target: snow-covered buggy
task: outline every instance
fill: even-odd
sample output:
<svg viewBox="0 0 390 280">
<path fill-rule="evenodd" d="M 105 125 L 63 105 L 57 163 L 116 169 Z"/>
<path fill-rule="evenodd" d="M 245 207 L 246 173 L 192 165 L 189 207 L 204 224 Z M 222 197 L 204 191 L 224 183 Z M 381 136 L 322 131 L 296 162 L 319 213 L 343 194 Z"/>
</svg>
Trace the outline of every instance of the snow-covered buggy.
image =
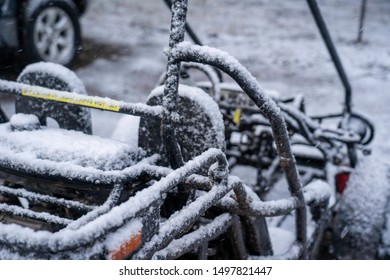
<svg viewBox="0 0 390 280">
<path fill-rule="evenodd" d="M 2 182 L 0 189 L 0 258 L 109 258 L 113 259 L 130 258 L 136 259 L 211 258 L 305 258 L 317 256 L 323 232 L 329 220 L 328 202 L 330 194 L 328 184 L 314 180 L 310 185 L 302 187 L 283 114 L 288 109 L 279 107 L 264 92 L 250 73 L 236 60 L 224 52 L 183 42 L 186 18 L 187 0 L 178 0 L 173 3 L 167 71 L 164 86 L 155 90 L 146 104 L 134 104 L 85 95 L 79 80 L 61 67 L 48 64 L 38 64 L 28 67 L 20 76 L 17 82 L 0 81 L 0 92 L 17 96 L 16 114 L 8 121 L 3 113 L 0 128 L 0 166 Z M 289 196 L 264 202 L 256 192 L 236 177 L 230 176 L 225 153 L 224 123 L 218 107 L 210 97 L 201 90 L 178 85 L 181 61 L 200 62 L 217 67 L 232 77 L 256 106 L 269 123 L 279 162 L 287 183 Z M 88 107 L 114 112 L 140 116 L 139 145 L 134 147 L 108 139 L 92 136 Z M 266 218 L 274 216 L 293 217 L 293 226 L 288 230 L 268 226 Z M 45 127 L 47 117 L 55 119 L 59 125 L 59 129 Z"/>
</svg>

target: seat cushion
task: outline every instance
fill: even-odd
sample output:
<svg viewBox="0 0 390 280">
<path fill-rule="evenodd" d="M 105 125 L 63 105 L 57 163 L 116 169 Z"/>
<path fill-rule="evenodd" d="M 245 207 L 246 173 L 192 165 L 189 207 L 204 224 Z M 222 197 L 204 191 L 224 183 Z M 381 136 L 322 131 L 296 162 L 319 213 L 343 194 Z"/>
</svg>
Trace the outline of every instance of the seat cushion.
<svg viewBox="0 0 390 280">
<path fill-rule="evenodd" d="M 0 126 L 0 151 L 6 151 L 25 156 L 34 164 L 34 159 L 44 159 L 56 162 L 67 162 L 84 167 L 93 167 L 97 169 L 105 171 L 114 170 L 120 170 L 135 164 L 145 155 L 142 149 L 138 148 L 133 148 L 124 143 L 96 136 L 87 135 L 80 132 L 60 129 L 44 128 L 31 131 L 13 131 L 8 123 Z"/>
<path fill-rule="evenodd" d="M 20 131 L 12 129 L 11 123 L 0 124 L 0 168 L 25 173 L 31 173 L 37 175 L 64 177 L 71 180 L 75 179 L 78 180 L 94 182 L 103 178 L 110 179 L 109 181 L 120 175 L 122 170 L 126 170 L 136 165 L 145 157 L 145 151 L 140 148 L 132 147 L 125 143 L 96 136 L 87 135 L 81 132 L 52 128 L 43 127 L 35 130 L 24 130 Z"/>
</svg>

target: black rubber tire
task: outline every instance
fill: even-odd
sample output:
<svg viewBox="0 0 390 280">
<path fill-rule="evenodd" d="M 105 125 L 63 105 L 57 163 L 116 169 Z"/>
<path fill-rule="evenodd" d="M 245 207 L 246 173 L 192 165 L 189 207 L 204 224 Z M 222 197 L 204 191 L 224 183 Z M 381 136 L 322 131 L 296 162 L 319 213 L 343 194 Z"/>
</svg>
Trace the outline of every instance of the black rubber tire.
<svg viewBox="0 0 390 280">
<path fill-rule="evenodd" d="M 179 121 L 176 125 L 176 135 L 178 144 L 180 145 L 184 160 L 187 161 L 199 155 L 210 148 L 217 148 L 223 150 L 225 149 L 224 132 L 224 127 L 222 118 L 218 106 L 209 95 L 200 89 L 186 86 L 180 86 L 177 110 Z M 159 121 L 151 118 L 141 118 L 139 130 L 139 146 L 146 150 L 147 154 L 162 154 L 163 162 L 168 166 L 167 158 L 161 135 L 161 125 Z M 163 87 L 159 87 L 148 97 L 147 104 L 154 106 L 163 104 Z M 199 98 L 207 102 L 198 102 Z"/>
<path fill-rule="evenodd" d="M 390 196 L 390 190 L 388 178 L 389 172 L 389 167 L 383 162 L 374 158 L 367 158 L 359 163 L 349 179 L 348 185 L 340 200 L 335 219 L 333 236 L 334 242 L 334 254 L 337 259 L 376 259 L 380 243 L 385 224 L 385 218 Z"/>
<path fill-rule="evenodd" d="M 46 118 L 50 117 L 57 121 L 60 127 L 65 129 L 81 131 L 88 134 L 92 134 L 92 126 L 90 110 L 87 108 L 74 105 L 66 104 L 29 97 L 23 97 L 21 96 L 16 99 L 15 108 L 16 113 L 35 114 L 40 121 L 41 125 L 46 125 Z M 42 62 L 28 65 L 23 72 L 19 76 L 17 80 L 18 82 L 31 85 L 40 86 L 52 89 L 72 92 L 76 92 L 80 94 L 86 94 L 85 88 L 80 79 L 78 79 L 75 73 L 64 66 L 47 62 Z"/>
<path fill-rule="evenodd" d="M 72 1 L 66 0 L 45 0 L 41 1 L 28 1 L 25 7 L 23 25 L 23 43 L 25 55 L 26 55 L 27 63 L 31 63 L 41 61 L 53 62 L 68 66 L 73 62 L 81 47 L 81 33 L 79 21 L 79 16 L 77 8 Z M 56 45 L 59 52 L 65 54 L 56 58 L 48 53 L 53 51 L 51 50 L 38 47 L 37 39 L 42 41 L 43 35 L 48 36 L 46 41 L 51 45 Z M 45 30 L 40 32 L 37 29 L 38 21 L 42 20 L 44 23 L 44 15 L 50 11 L 57 13 L 54 24 L 52 25 L 47 22 Z M 58 37 L 69 37 L 69 40 L 61 50 Z M 60 19 L 67 19 L 67 24 L 65 25 L 65 29 L 61 30 L 56 21 Z"/>
</svg>

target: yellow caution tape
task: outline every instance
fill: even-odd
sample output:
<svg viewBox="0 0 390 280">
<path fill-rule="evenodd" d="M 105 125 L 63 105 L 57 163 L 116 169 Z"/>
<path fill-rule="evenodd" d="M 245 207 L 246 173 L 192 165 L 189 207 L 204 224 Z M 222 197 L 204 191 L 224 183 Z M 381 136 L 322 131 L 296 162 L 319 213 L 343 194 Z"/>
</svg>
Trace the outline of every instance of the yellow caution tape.
<svg viewBox="0 0 390 280">
<path fill-rule="evenodd" d="M 74 99 L 70 97 L 59 96 L 53 93 L 44 94 L 22 90 L 22 96 L 39 98 L 47 100 L 56 101 L 72 104 L 76 105 L 80 105 L 93 108 L 106 110 L 118 112 L 120 109 L 119 102 L 113 101 L 109 101 L 109 102 L 102 100 L 94 100 L 87 97 Z"/>
</svg>

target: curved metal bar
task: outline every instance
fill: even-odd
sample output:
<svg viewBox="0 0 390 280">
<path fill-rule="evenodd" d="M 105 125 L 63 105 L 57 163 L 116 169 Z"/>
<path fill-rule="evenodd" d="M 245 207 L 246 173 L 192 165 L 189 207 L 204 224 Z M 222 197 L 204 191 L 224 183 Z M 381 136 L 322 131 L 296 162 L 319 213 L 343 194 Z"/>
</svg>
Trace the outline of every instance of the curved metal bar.
<svg viewBox="0 0 390 280">
<path fill-rule="evenodd" d="M 215 100 L 219 100 L 220 98 L 221 92 L 220 85 L 220 81 L 218 77 L 215 73 L 215 68 L 211 67 L 212 66 L 196 63 L 184 63 L 182 66 L 183 73 L 190 69 L 196 69 L 200 71 L 208 78 L 211 83 L 212 88 L 214 92 L 213 96 Z M 157 81 L 156 87 L 163 85 L 165 83 L 167 76 L 165 72 L 160 76 L 158 83 Z"/>
<path fill-rule="evenodd" d="M 234 186 L 234 190 L 237 197 L 238 201 L 228 197 L 223 198 L 217 205 L 223 209 L 227 209 L 229 213 L 239 215 L 248 216 L 258 216 L 269 217 L 285 215 L 300 206 L 300 202 L 296 197 L 292 197 L 284 199 L 272 200 L 274 201 L 251 200 L 252 196 L 246 197 L 250 195 L 247 192 L 248 187 L 244 187 L 243 182 L 237 182 Z M 313 204 L 317 205 L 325 203 L 329 200 L 331 194 L 330 192 L 330 188 L 326 183 L 318 181 L 320 182 L 310 184 L 303 188 L 303 192 L 306 204 L 309 205 Z"/>
<path fill-rule="evenodd" d="M 170 53 L 170 57 L 178 63 L 182 61 L 191 62 L 196 62 L 210 65 L 218 68 L 232 77 L 243 90 L 259 108 L 262 114 L 268 119 L 270 123 L 280 159 L 281 166 L 285 173 L 291 195 L 297 198 L 300 202 L 297 207 L 296 224 L 297 241 L 302 244 L 306 244 L 307 239 L 306 234 L 306 212 L 303 193 L 294 157 L 291 150 L 289 138 L 285 122 L 282 113 L 274 101 L 266 95 L 259 85 L 257 81 L 244 66 L 243 66 L 233 57 L 227 53 L 213 48 L 193 45 L 187 42 L 179 43 Z M 306 251 L 302 248 L 302 258 L 306 258 Z"/>
<path fill-rule="evenodd" d="M 211 83 L 211 84 L 213 91 L 213 97 L 216 101 L 220 100 L 221 96 L 220 80 L 219 79 L 215 72 L 214 68 L 208 65 L 201 64 L 197 63 L 187 63 L 183 65 L 183 69 L 185 70 L 192 69 L 196 69 L 200 71 L 208 78 Z"/>
</svg>

